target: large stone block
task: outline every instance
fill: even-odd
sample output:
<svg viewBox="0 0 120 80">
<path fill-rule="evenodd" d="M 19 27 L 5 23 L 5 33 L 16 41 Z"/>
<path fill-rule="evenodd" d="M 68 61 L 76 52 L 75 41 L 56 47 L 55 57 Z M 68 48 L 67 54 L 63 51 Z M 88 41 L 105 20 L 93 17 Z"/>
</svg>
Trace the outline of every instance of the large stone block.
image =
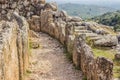
<svg viewBox="0 0 120 80">
<path fill-rule="evenodd" d="M 28 68 L 28 55 L 29 57 L 28 52 L 28 30 L 29 26 L 26 20 L 22 17 L 15 13 L 12 18 L 11 21 L 1 21 L 0 24 L 0 80 L 23 80 L 24 74 L 25 73 L 27 68 Z"/>
</svg>

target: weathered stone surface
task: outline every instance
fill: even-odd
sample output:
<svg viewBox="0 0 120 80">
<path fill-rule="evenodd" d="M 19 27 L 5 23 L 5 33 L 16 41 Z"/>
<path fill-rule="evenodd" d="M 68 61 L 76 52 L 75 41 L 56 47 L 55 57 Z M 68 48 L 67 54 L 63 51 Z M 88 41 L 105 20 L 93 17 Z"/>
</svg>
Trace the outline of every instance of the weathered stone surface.
<svg viewBox="0 0 120 80">
<path fill-rule="evenodd" d="M 73 52 L 72 57 L 74 65 L 78 68 L 81 68 L 81 64 L 80 66 L 81 60 L 80 62 L 81 57 L 80 53 L 81 51 L 79 45 L 80 47 L 80 43 L 78 42 L 78 38 L 75 38 L 74 43 L 73 51 L 72 54 Z"/>
<path fill-rule="evenodd" d="M 0 37 L 1 41 L 0 46 L 0 58 L 1 56 L 0 65 L 0 80 L 23 80 L 23 74 L 25 73 L 28 66 L 28 29 L 29 27 L 27 21 L 22 17 L 15 13 L 14 13 L 11 21 L 1 21 L 0 24 Z"/>
<path fill-rule="evenodd" d="M 28 20 L 29 24 L 29 28 L 32 30 L 36 31 L 36 32 L 40 31 L 40 25 L 41 27 L 40 22 L 41 24 L 40 19 L 40 17 L 38 16 L 34 16 L 36 15 L 32 16 L 32 19 Z"/>
<path fill-rule="evenodd" d="M 71 17 L 73 18 L 69 21 L 77 22 L 81 22 L 83 20 L 79 17 Z"/>
<path fill-rule="evenodd" d="M 50 10 L 57 11 L 57 4 L 52 2 L 50 3 L 46 3 L 44 7 L 44 9 Z"/>
<path fill-rule="evenodd" d="M 100 39 L 94 42 L 95 47 L 96 46 L 100 46 L 107 47 L 116 46 L 118 44 L 118 40 L 116 36 L 112 36 L 108 35 L 106 36 L 102 36 L 102 39 Z"/>
<path fill-rule="evenodd" d="M 114 31 L 112 30 L 113 29 L 108 26 L 104 26 L 106 25 L 99 24 L 95 22 L 84 22 L 83 21 L 82 26 L 87 26 L 88 28 L 88 30 L 90 30 L 94 32 L 95 33 L 103 35 L 108 34 L 114 33 Z"/>
<path fill-rule="evenodd" d="M 6 1 L 2 0 L 3 1 L 0 0 L 0 6 L 1 4 L 0 9 L 1 9 L 0 12 L 0 19 L 7 19 L 7 15 L 15 11 L 19 13 L 21 15 L 27 18 L 28 19 L 30 19 L 32 15 L 40 15 L 41 11 L 42 10 L 43 10 L 45 4 L 45 0 L 4 0 Z M 52 4 L 52 8 L 56 7 L 55 6 L 54 7 L 52 3 L 51 6 Z"/>
<path fill-rule="evenodd" d="M 19 80 L 19 66 L 18 68 L 19 63 L 17 49 L 17 43 L 16 45 L 17 37 L 17 29 L 18 25 L 15 25 L 16 23 L 7 22 L 3 21 L 1 21 L 0 24 L 1 29 L 0 34 L 0 40 L 1 38 L 0 43 L 0 80 Z"/>
<path fill-rule="evenodd" d="M 29 30 L 29 37 L 38 38 L 40 36 L 33 31 L 33 30 Z"/>
<path fill-rule="evenodd" d="M 76 67 L 81 68 L 81 69 L 85 75 L 86 75 L 88 80 L 108 80 L 112 80 L 112 75 L 113 63 L 105 58 L 99 58 L 95 59 L 91 48 L 85 43 L 85 36 L 84 38 L 80 37 L 76 37 L 77 34 L 78 36 L 82 34 L 87 36 L 91 36 L 92 39 L 100 40 L 101 39 L 100 37 L 104 35 L 101 33 L 99 34 L 95 32 L 98 27 L 96 25 L 82 22 L 80 18 L 73 18 L 69 16 L 64 12 L 56 12 L 55 10 L 49 9 L 45 9 L 45 10 L 41 12 L 41 31 L 47 33 L 60 41 L 66 47 L 69 54 L 69 56 L 71 56 Z M 110 34 L 107 32 L 105 32 L 105 37 L 107 36 L 106 34 Z M 113 35 L 111 38 L 111 42 L 113 39 L 115 40 L 117 40 L 113 38 L 112 39 Z M 103 62 L 105 66 L 101 66 L 102 64 Z M 102 29 L 107 27 L 101 27 Z M 114 46 L 109 44 L 111 48 L 111 46 Z M 110 43 L 112 44 L 114 41 Z M 100 26 L 99 27 L 100 29 Z"/>
<path fill-rule="evenodd" d="M 20 73 L 19 77 L 21 80 L 25 78 L 23 78 L 24 76 L 24 72 L 25 74 L 27 67 L 28 69 L 28 60 L 29 58 L 28 55 L 29 57 L 28 53 L 29 49 L 28 51 L 28 43 L 29 45 L 28 40 L 28 32 L 29 26 L 27 21 L 24 17 L 20 16 L 15 12 L 13 15 L 14 19 L 16 20 L 19 27 L 16 29 L 18 29 L 17 38 L 17 45 L 18 51 L 19 65 L 19 73 Z"/>
<path fill-rule="evenodd" d="M 118 40 L 119 43 L 120 41 L 120 32 L 117 36 Z"/>
<path fill-rule="evenodd" d="M 118 54 L 115 54 L 115 58 L 116 60 L 120 60 L 120 53 L 116 53 Z"/>
<path fill-rule="evenodd" d="M 30 42 L 30 47 L 34 49 L 40 48 L 39 47 L 39 43 L 35 42 Z"/>
<path fill-rule="evenodd" d="M 65 45 L 69 54 L 70 57 L 71 55 L 73 59 L 73 63 L 74 63 L 76 67 L 81 68 L 81 69 L 85 75 L 86 75 L 88 80 L 108 80 L 112 80 L 112 75 L 113 63 L 105 58 L 102 57 L 100 58 L 95 59 L 91 48 L 85 43 L 85 37 L 75 37 L 75 35 L 79 35 L 83 34 L 88 36 L 88 34 L 90 34 L 89 36 L 95 37 L 99 35 L 98 34 L 91 30 L 87 24 L 87 26 L 80 22 L 79 24 L 78 21 L 71 21 L 73 22 L 68 21 L 66 22 L 68 23 L 64 24 L 64 28 L 63 25 L 59 25 L 63 23 L 64 23 L 68 17 L 65 20 L 65 15 L 64 18 L 60 17 L 59 12 L 55 12 L 51 10 L 44 10 L 46 11 L 42 11 L 41 16 L 41 31 L 45 32 L 57 39 L 61 42 L 62 42 L 63 37 L 60 37 L 61 34 L 64 33 L 65 38 L 64 43 L 65 41 L 64 47 Z M 64 32 L 61 32 L 61 26 L 62 28 L 66 30 L 62 30 Z M 104 63 L 105 66 L 100 66 Z M 110 40 L 112 41 L 114 39 Z M 73 18 L 69 19 L 70 20 Z M 114 45 L 109 45 L 112 46 Z M 106 34 L 105 36 L 107 36 Z M 112 37 L 113 37 L 112 35 L 111 39 Z"/>
<path fill-rule="evenodd" d="M 76 36 L 75 43 L 73 53 L 73 60 L 74 64 L 78 67 L 80 67 L 83 72 L 87 77 L 87 80 L 113 80 L 112 77 L 113 71 L 112 73 L 113 66 L 113 62 L 110 61 L 103 57 L 98 58 L 100 57 L 96 58 L 98 59 L 94 59 L 94 56 L 92 51 L 90 47 L 86 44 L 84 38 L 83 40 L 82 36 L 78 36 L 77 38 Z"/>
<path fill-rule="evenodd" d="M 85 38 L 84 38 L 80 36 L 79 35 L 83 34 L 90 38 L 90 39 L 95 41 L 95 45 L 100 46 L 109 46 L 111 47 L 116 45 L 117 41 L 116 37 L 110 35 L 110 34 L 114 32 L 109 27 L 95 23 L 91 22 L 86 22 L 82 21 L 82 19 L 78 17 L 72 17 L 68 15 L 65 11 L 58 11 L 56 3 L 45 3 L 45 0 L 10 0 L 12 1 L 7 0 L 3 0 L 1 1 L 0 2 L 0 9 L 1 7 L 0 14 L 0 18 L 3 19 L 8 19 L 10 20 L 5 23 L 6 22 L 1 22 L 1 24 L 8 24 L 6 25 L 0 25 L 0 38 L 1 36 L 0 42 L 1 46 L 0 47 L 0 57 L 0 79 L 3 80 L 21 80 L 23 79 L 23 75 L 25 72 L 27 68 L 28 64 L 28 26 L 29 26 L 27 22 L 24 18 L 15 13 L 11 16 L 13 17 L 9 16 L 15 11 L 19 13 L 21 15 L 27 18 L 30 25 L 30 29 L 34 31 L 41 31 L 47 33 L 57 39 L 66 47 L 69 54 L 70 55 L 71 55 L 73 59 L 73 63 L 78 67 L 80 67 L 83 72 L 87 77 L 88 80 L 112 80 L 112 75 L 113 63 L 107 59 L 102 57 L 98 57 L 96 60 L 91 49 L 85 42 Z M 37 48 L 39 47 L 38 43 L 31 43 L 33 44 L 33 48 Z M 37 36 L 31 30 L 31 36 Z M 12 41 L 12 39 L 14 35 L 14 39 Z M 8 31 L 3 31 L 6 30 Z"/>
</svg>

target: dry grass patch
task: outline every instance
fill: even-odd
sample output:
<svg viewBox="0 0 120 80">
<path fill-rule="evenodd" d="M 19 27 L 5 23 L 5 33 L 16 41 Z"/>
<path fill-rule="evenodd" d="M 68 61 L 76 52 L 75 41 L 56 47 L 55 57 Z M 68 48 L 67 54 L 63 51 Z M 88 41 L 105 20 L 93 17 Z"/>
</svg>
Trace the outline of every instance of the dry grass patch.
<svg viewBox="0 0 120 80">
<path fill-rule="evenodd" d="M 107 58 L 113 61 L 114 63 L 113 72 L 114 78 L 120 78 L 120 60 L 114 60 L 114 56 L 116 52 L 115 50 L 108 48 L 99 48 L 101 47 L 97 48 L 94 47 L 93 50 L 95 57 L 99 57 L 98 56 Z"/>
</svg>

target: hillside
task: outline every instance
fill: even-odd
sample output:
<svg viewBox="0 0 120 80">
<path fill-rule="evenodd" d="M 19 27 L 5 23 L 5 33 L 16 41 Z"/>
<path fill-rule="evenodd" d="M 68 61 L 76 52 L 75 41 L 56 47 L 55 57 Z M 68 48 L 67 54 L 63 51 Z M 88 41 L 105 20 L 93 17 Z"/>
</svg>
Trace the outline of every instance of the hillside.
<svg viewBox="0 0 120 80">
<path fill-rule="evenodd" d="M 74 16 L 79 16 L 84 19 L 86 19 L 101 15 L 107 12 L 111 12 L 115 10 L 116 9 L 110 9 L 112 8 L 98 6 L 93 5 L 89 5 L 77 4 L 71 3 L 67 3 L 65 4 L 60 4 L 59 6 L 60 10 L 64 10 L 68 12 L 69 15 Z"/>
<path fill-rule="evenodd" d="M 114 12 L 109 12 L 97 17 L 92 18 L 92 20 L 102 24 L 110 26 L 114 26 L 115 31 L 116 29 L 120 29 L 120 11 L 116 11 Z"/>
</svg>

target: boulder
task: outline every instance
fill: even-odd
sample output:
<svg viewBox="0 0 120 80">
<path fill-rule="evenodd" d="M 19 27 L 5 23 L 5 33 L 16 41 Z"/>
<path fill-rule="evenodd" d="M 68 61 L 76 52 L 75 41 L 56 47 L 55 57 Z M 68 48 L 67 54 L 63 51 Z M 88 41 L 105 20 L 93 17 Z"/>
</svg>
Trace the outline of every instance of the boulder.
<svg viewBox="0 0 120 80">
<path fill-rule="evenodd" d="M 73 17 L 72 17 L 71 21 L 76 22 L 81 22 L 83 20 L 79 17 L 75 17 L 77 16 Z"/>
<path fill-rule="evenodd" d="M 88 30 L 90 30 L 97 34 L 105 35 L 108 34 L 112 34 L 110 35 L 115 34 L 113 29 L 108 26 L 107 26 L 100 24 L 99 24 L 95 22 L 82 22 L 82 26 L 87 26 L 88 28 Z"/>
<path fill-rule="evenodd" d="M 115 54 L 115 60 L 120 60 L 120 53 L 116 53 L 118 54 Z"/>
<path fill-rule="evenodd" d="M 116 46 L 118 44 L 118 40 L 116 36 L 108 35 L 104 35 L 106 36 L 101 36 L 101 39 L 98 40 L 94 42 L 94 44 L 95 46 L 108 47 Z"/>
<path fill-rule="evenodd" d="M 41 28 L 40 22 L 41 24 L 40 19 L 40 17 L 36 15 L 33 15 L 31 19 L 29 20 L 28 21 L 30 26 L 29 26 L 31 30 L 36 31 L 36 32 L 40 31 L 40 26 Z"/>
<path fill-rule="evenodd" d="M 57 4 L 52 2 L 53 3 L 46 3 L 44 7 L 44 9 L 55 11 L 57 11 Z"/>
<path fill-rule="evenodd" d="M 24 76 L 24 74 L 26 71 L 28 67 L 28 63 L 29 65 L 28 61 L 29 57 L 28 52 L 29 54 L 28 50 L 29 52 L 28 47 L 28 35 L 29 25 L 26 19 L 18 14 L 19 13 L 15 12 L 12 14 L 13 18 L 11 19 L 13 22 L 16 21 L 18 25 L 17 30 L 18 31 L 17 34 L 17 45 L 19 60 L 19 68 L 20 72 L 18 73 L 20 73 L 19 77 L 20 75 L 20 80 L 23 80 Z"/>
<path fill-rule="evenodd" d="M 62 10 L 61 12 L 60 10 L 60 16 L 63 17 L 67 17 L 68 15 L 66 11 Z"/>
<path fill-rule="evenodd" d="M 120 32 L 117 36 L 118 40 L 119 43 L 120 41 Z"/>
<path fill-rule="evenodd" d="M 28 62 L 29 64 L 28 59 L 29 57 L 28 52 L 29 54 L 28 45 L 28 32 L 29 26 L 26 19 L 24 17 L 20 16 L 16 13 L 14 13 L 10 21 L 6 20 L 7 21 L 0 21 L 0 57 L 2 57 L 0 61 L 0 80 L 23 80 L 24 76 L 24 72 L 25 74 L 27 67 L 28 69 Z M 4 65 L 6 66 L 3 66 Z"/>
</svg>

